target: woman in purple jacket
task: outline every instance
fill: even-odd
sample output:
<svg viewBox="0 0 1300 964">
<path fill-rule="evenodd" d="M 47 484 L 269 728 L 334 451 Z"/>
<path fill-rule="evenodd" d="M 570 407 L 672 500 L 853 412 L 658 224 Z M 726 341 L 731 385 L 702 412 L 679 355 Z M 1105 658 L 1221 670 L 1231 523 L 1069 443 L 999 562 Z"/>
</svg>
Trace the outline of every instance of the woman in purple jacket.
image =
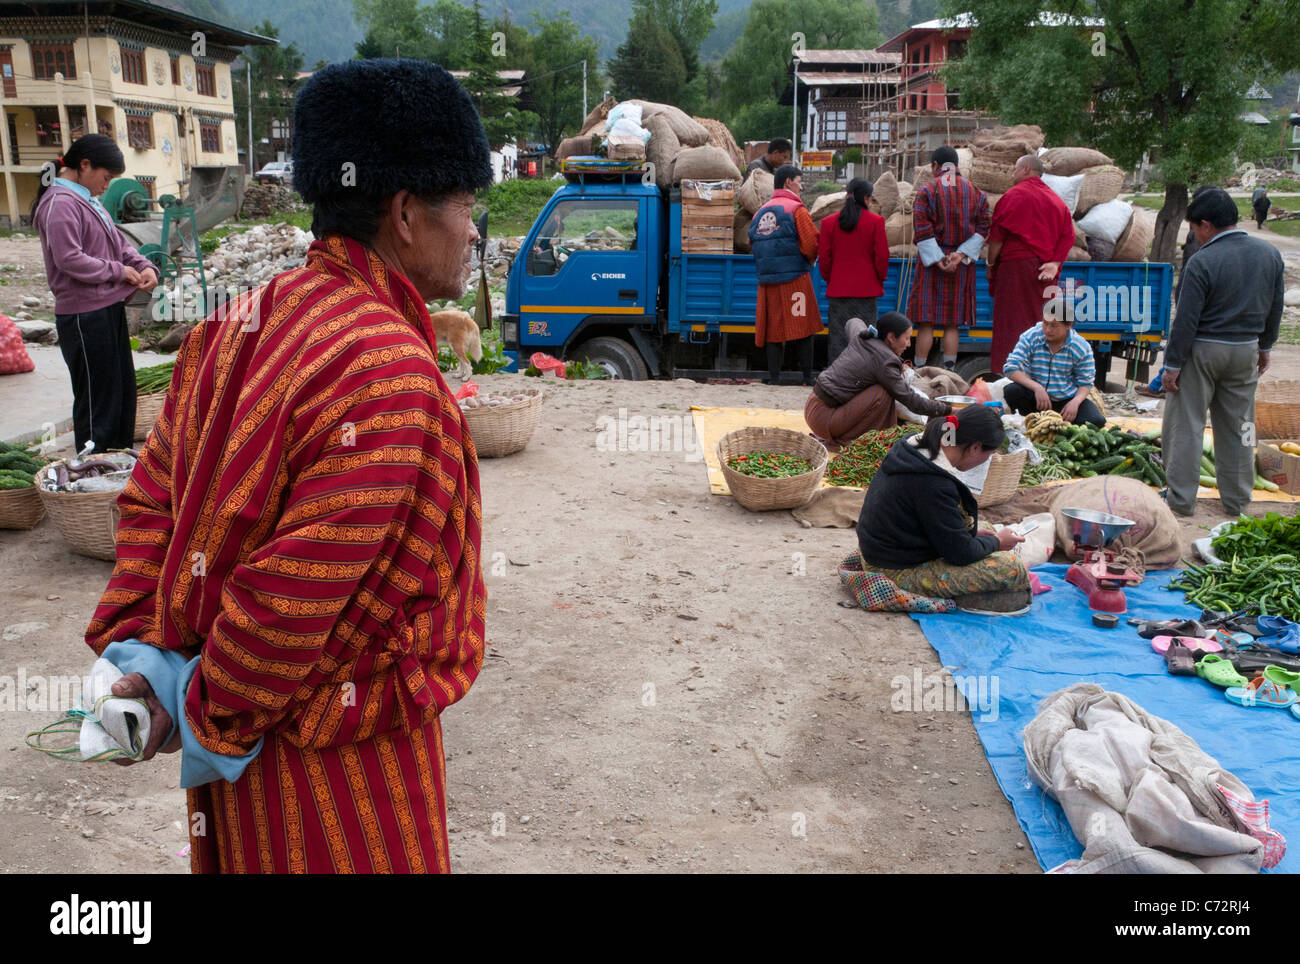
<svg viewBox="0 0 1300 964">
<path fill-rule="evenodd" d="M 91 133 L 78 139 L 55 164 L 46 166 L 33 211 L 33 222 L 41 239 L 47 278 L 55 299 L 55 315 L 60 348 L 71 375 L 74 393 L 73 415 L 75 443 L 79 451 L 91 440 L 98 452 L 132 446 L 136 403 L 135 377 L 124 303 L 135 291 L 150 291 L 159 281 L 153 265 L 129 244 L 97 199 L 125 168 L 123 154 L 110 137 Z"/>
</svg>

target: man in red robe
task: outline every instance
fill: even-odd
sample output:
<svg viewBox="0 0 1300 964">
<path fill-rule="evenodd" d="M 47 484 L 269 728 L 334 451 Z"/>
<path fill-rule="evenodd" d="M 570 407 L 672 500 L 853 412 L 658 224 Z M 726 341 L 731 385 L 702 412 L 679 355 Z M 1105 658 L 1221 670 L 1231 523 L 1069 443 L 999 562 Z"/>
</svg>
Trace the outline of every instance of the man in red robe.
<svg viewBox="0 0 1300 964">
<path fill-rule="evenodd" d="M 1035 155 L 1026 155 L 1017 161 L 1014 171 L 1015 184 L 999 199 L 995 207 L 988 242 L 986 269 L 993 300 L 993 333 L 990 357 L 990 370 L 1000 373 L 1007 357 L 1023 333 L 1039 323 L 1075 237 L 1071 213 L 1063 201 L 1042 179 L 1043 165 Z"/>
<path fill-rule="evenodd" d="M 113 693 L 146 700 L 152 716 L 145 761 L 159 749 L 182 749 L 181 784 L 187 791 L 194 872 L 429 872 L 449 870 L 441 712 L 467 693 L 483 662 L 485 595 L 480 559 L 481 509 L 476 453 L 464 417 L 438 371 L 436 337 L 424 302 L 463 295 L 468 278 L 474 190 L 491 182 L 487 139 L 469 96 L 446 70 L 421 61 L 357 60 L 322 68 L 298 93 L 295 108 L 295 186 L 314 206 L 313 241 L 304 266 L 280 275 L 197 325 L 180 349 L 166 403 L 121 499 L 116 568 L 87 632 L 87 643 L 125 673 Z M 387 110 L 399 90 L 406 110 Z"/>
</svg>

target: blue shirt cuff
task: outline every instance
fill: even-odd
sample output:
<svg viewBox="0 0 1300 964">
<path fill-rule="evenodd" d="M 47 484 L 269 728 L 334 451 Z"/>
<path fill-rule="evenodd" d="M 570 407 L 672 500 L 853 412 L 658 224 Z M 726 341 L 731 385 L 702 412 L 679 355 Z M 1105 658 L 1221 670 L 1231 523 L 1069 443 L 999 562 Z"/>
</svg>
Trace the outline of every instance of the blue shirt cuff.
<svg viewBox="0 0 1300 964">
<path fill-rule="evenodd" d="M 924 266 L 930 266 L 939 262 L 944 257 L 942 249 L 938 243 L 934 238 L 928 238 L 917 243 L 917 247 L 918 257 Z"/>
<path fill-rule="evenodd" d="M 170 742 L 179 726 L 182 742 L 181 787 L 186 789 L 220 779 L 232 782 L 240 777 L 247 766 L 259 753 L 263 744 L 262 737 L 246 755 L 228 756 L 214 753 L 202 746 L 189 725 L 180 726 L 184 713 L 185 696 L 202 658 L 197 656 L 187 662 L 181 653 L 156 647 L 135 639 L 111 643 L 101 655 L 124 673 L 138 672 L 148 680 L 163 707 L 173 719 L 173 727 L 163 743 Z"/>
<path fill-rule="evenodd" d="M 979 255 L 985 241 L 985 237 L 977 233 L 968 238 L 957 250 L 973 260 L 978 260 Z"/>
</svg>

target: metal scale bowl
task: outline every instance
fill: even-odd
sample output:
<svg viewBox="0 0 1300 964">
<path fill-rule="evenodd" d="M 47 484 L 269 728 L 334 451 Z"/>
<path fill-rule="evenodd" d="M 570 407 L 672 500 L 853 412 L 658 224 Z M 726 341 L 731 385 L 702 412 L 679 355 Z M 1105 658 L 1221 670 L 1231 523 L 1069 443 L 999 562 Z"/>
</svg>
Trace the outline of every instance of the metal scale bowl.
<svg viewBox="0 0 1300 964">
<path fill-rule="evenodd" d="M 1076 553 L 1081 551 L 1083 558 L 1069 567 L 1066 580 L 1088 594 L 1090 609 L 1117 614 L 1126 612 L 1127 607 L 1123 586 L 1140 584 L 1142 577 L 1124 564 L 1116 562 L 1114 552 L 1109 548 L 1116 538 L 1136 523 L 1131 520 L 1090 509 L 1076 508 L 1063 508 L 1060 513 L 1067 518 Z"/>
</svg>

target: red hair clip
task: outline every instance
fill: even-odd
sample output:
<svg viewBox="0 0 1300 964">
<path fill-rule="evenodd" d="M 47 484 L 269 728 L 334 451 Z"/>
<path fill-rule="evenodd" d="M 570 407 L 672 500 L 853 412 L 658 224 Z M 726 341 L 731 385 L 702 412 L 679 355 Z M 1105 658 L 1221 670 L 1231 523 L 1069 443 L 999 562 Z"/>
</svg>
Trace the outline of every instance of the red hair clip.
<svg viewBox="0 0 1300 964">
<path fill-rule="evenodd" d="M 946 416 L 946 422 L 951 425 L 958 426 L 959 424 L 959 419 L 954 415 L 950 414 Z"/>
</svg>

